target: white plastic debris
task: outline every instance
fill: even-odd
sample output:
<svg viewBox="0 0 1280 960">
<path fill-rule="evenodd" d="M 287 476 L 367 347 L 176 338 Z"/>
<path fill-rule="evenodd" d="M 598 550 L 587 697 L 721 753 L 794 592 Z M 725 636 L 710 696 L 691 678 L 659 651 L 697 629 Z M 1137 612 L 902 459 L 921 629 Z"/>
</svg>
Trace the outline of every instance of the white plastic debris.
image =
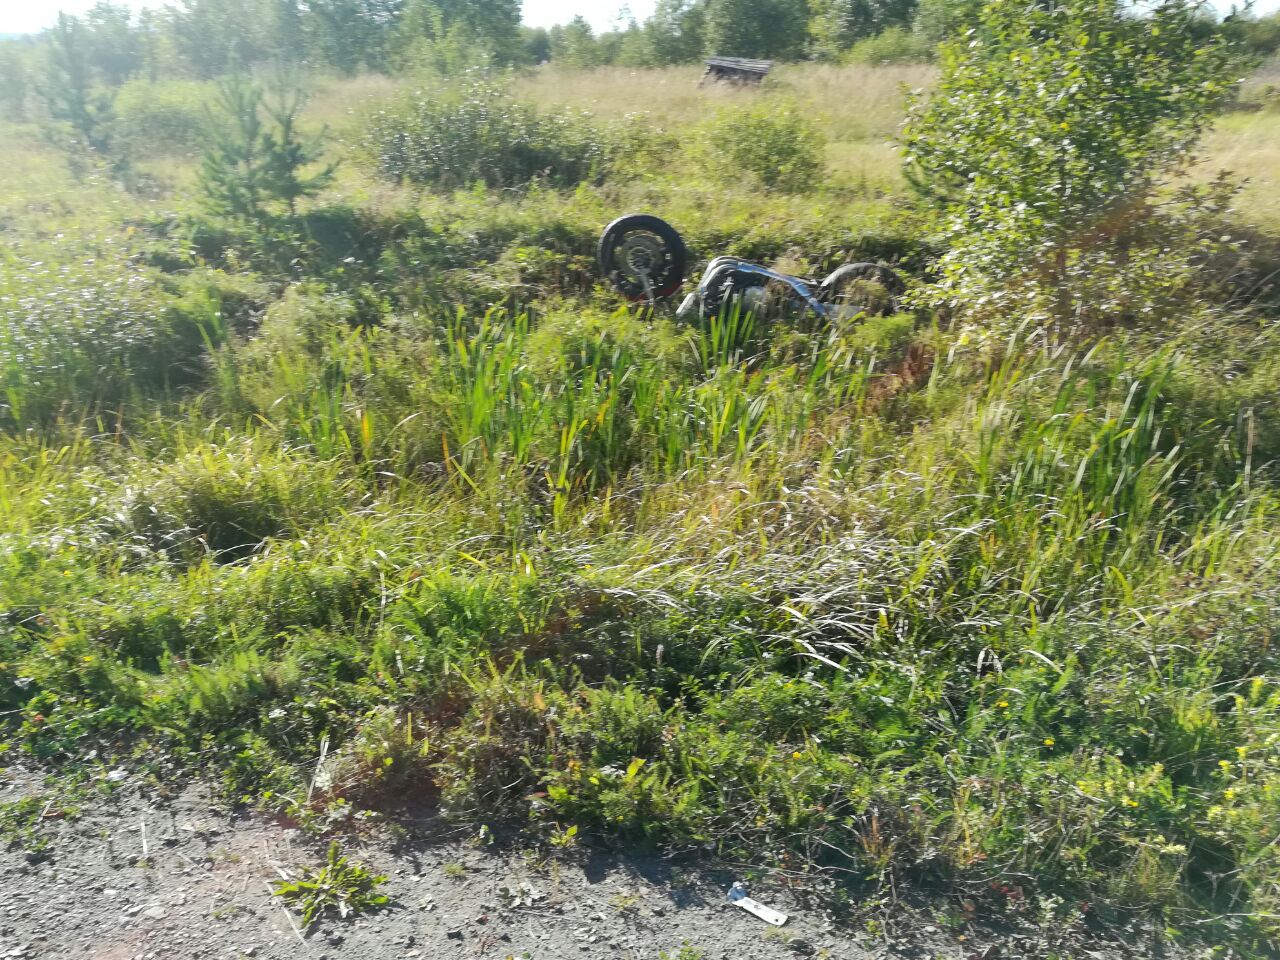
<svg viewBox="0 0 1280 960">
<path fill-rule="evenodd" d="M 762 904 L 748 896 L 746 886 L 740 881 L 733 884 L 728 893 L 729 901 L 768 923 L 775 926 L 783 926 L 787 921 L 789 916 Z"/>
</svg>

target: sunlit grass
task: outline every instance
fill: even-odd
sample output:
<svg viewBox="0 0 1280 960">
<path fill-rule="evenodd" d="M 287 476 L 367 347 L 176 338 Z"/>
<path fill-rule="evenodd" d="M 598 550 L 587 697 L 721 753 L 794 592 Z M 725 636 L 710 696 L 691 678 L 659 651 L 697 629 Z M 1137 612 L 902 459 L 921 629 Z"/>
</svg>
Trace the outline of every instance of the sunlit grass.
<svg viewBox="0 0 1280 960">
<path fill-rule="evenodd" d="M 1176 315 L 1072 336 L 1025 330 L 1002 342 L 976 343 L 927 310 L 824 326 L 731 312 L 697 324 L 625 307 L 594 283 L 593 244 L 602 225 L 627 210 L 658 213 L 682 229 L 697 260 L 728 251 L 815 273 L 855 257 L 899 259 L 919 284 L 927 224 L 906 207 L 892 138 L 908 87 L 928 86 L 932 68 L 780 67 L 771 91 L 699 90 L 697 70 L 533 72 L 514 81 L 522 96 L 615 119 L 645 109 L 667 133 L 695 135 L 710 111 L 762 96 L 799 102 L 828 137 L 825 174 L 812 190 L 783 195 L 728 181 L 675 138 L 672 152 L 597 185 L 435 192 L 382 181 L 347 139 L 338 177 L 272 259 L 242 235 L 198 216 L 192 159 L 138 157 L 159 182 L 133 195 L 98 172 L 77 178 L 31 126 L 5 128 L 0 139 L 0 431 L 0 730 L 7 743 L 53 763 L 139 763 L 170 756 L 221 780 L 229 796 L 281 806 L 311 824 L 338 795 L 371 804 L 436 799 L 460 821 L 554 837 L 567 831 L 824 873 L 865 902 L 936 889 L 988 919 L 1008 919 L 1015 886 L 1045 924 L 1080 935 L 1083 901 L 1103 923 L 1154 915 L 1167 936 L 1201 925 L 1264 956 L 1276 944 L 1280 886 L 1272 844 L 1280 794 L 1276 644 L 1280 341 L 1266 312 L 1239 315 L 1189 298 Z M 1242 215 L 1267 227 L 1280 131 L 1266 109 L 1224 116 L 1205 145 L 1210 158 L 1254 175 Z M 355 133 L 360 110 L 395 93 L 402 80 L 316 80 L 307 122 Z M 337 777 L 313 791 L 318 758 L 332 749 Z"/>
</svg>

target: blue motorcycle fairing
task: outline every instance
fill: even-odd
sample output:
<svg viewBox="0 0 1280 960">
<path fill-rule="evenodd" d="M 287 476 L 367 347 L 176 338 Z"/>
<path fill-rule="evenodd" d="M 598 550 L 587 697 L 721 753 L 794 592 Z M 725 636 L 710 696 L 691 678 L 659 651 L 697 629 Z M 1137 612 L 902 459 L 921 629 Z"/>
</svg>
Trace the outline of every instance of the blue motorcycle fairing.
<svg viewBox="0 0 1280 960">
<path fill-rule="evenodd" d="M 705 312 L 704 307 L 707 300 L 713 298 L 718 281 L 734 273 L 763 278 L 767 282 L 781 283 L 787 286 L 804 306 L 823 318 L 828 318 L 827 306 L 814 297 L 810 284 L 803 279 L 782 273 L 739 258 L 723 256 L 711 261 L 705 270 L 696 291 L 685 298 L 678 311 L 679 316 L 684 317 L 697 305 L 700 312 Z"/>
</svg>

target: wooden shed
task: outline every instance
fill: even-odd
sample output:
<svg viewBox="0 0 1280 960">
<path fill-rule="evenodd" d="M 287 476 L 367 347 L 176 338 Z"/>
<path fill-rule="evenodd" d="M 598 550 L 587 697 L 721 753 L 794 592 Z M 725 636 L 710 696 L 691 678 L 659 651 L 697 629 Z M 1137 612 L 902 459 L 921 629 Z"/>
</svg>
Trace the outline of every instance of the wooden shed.
<svg viewBox="0 0 1280 960">
<path fill-rule="evenodd" d="M 769 60 L 762 60 L 728 57 L 711 57 L 706 60 L 706 70 L 701 80 L 700 85 L 710 82 L 727 82 L 737 84 L 759 84 L 771 70 L 773 62 Z"/>
</svg>

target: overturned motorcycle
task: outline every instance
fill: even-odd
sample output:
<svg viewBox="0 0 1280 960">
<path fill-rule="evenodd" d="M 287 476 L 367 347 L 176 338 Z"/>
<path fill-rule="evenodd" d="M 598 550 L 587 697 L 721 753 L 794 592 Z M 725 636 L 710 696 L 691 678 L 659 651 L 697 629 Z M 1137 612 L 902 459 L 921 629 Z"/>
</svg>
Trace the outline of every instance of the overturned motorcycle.
<svg viewBox="0 0 1280 960">
<path fill-rule="evenodd" d="M 721 256 L 709 262 L 696 289 L 685 297 L 676 312 L 681 319 L 708 319 L 734 307 L 744 312 L 810 313 L 823 320 L 846 319 L 859 315 L 896 313 L 906 285 L 896 273 L 883 265 L 867 262 L 844 264 L 821 281 L 791 275 L 735 257 Z M 613 287 L 633 302 L 655 304 L 674 295 L 681 288 L 690 257 L 680 234 L 661 218 L 648 215 L 627 215 L 608 224 L 600 239 L 597 253 L 600 272 Z"/>
</svg>

